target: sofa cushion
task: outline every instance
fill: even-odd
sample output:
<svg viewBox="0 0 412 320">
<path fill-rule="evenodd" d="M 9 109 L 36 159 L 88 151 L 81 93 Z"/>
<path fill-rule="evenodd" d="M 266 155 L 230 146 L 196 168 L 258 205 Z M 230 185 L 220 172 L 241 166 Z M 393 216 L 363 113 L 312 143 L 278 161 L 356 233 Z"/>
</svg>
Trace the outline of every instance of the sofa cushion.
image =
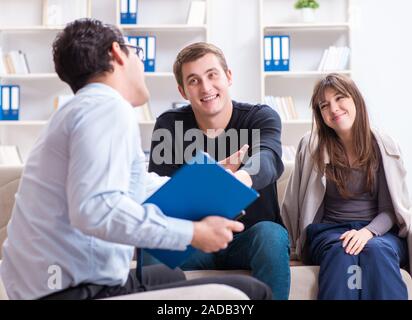
<svg viewBox="0 0 412 320">
<path fill-rule="evenodd" d="M 4 287 L 4 285 L 0 276 L 0 300 L 8 300 L 8 295 L 7 297 L 6 291 Z M 0 261 L 0 267 L 1 265 L 1 259 Z"/>
<path fill-rule="evenodd" d="M 18 167 L 0 166 L 0 260 L 1 258 L 1 248 L 4 241 L 7 235 L 6 230 L 8 222 L 11 216 L 12 209 L 14 205 L 15 195 L 17 191 L 19 183 L 22 167 Z"/>
<path fill-rule="evenodd" d="M 291 284 L 289 298 L 291 300 L 316 300 L 318 291 L 318 281 L 317 281 L 319 270 L 319 266 L 291 265 Z M 239 274 L 250 275 L 250 272 L 246 270 L 197 270 L 193 271 L 185 271 L 185 275 L 187 280 L 195 279 L 201 277 L 213 277 L 230 274 Z M 407 287 L 408 293 L 408 299 L 412 301 L 412 279 L 409 273 L 401 268 L 401 275 Z M 295 263 L 299 265 L 299 262 Z"/>
</svg>

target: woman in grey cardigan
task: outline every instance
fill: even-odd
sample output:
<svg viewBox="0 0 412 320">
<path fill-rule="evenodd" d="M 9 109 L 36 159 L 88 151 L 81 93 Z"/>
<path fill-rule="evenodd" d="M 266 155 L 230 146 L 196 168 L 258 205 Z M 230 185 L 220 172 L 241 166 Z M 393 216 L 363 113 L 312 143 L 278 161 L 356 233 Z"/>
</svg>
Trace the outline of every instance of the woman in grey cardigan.
<svg viewBox="0 0 412 320">
<path fill-rule="evenodd" d="M 315 125 L 310 136 L 306 136 L 301 140 L 296 157 L 295 169 L 289 181 L 282 207 L 282 217 L 291 237 L 291 244 L 295 247 L 297 255 L 306 263 L 320 265 L 318 299 L 407 299 L 407 290 L 400 273 L 400 268 L 408 263 L 408 247 L 405 237 L 410 236 L 411 206 L 405 182 L 405 173 L 399 150 L 394 142 L 389 137 L 370 128 L 365 102 L 355 83 L 347 77 L 336 74 L 330 74 L 318 82 L 314 89 L 311 102 Z"/>
</svg>

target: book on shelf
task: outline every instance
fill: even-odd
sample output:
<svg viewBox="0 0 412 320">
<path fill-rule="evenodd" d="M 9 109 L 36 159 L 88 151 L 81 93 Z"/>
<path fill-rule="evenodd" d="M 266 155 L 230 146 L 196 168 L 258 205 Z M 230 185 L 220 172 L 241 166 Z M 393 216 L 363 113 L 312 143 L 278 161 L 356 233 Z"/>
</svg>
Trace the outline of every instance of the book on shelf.
<svg viewBox="0 0 412 320">
<path fill-rule="evenodd" d="M 299 115 L 296 109 L 293 98 L 290 96 L 265 96 L 264 101 L 265 104 L 269 106 L 276 111 L 279 115 L 282 121 L 289 120 L 294 120 L 299 119 Z"/>
<path fill-rule="evenodd" d="M 349 61 L 350 53 L 350 48 L 346 46 L 340 47 L 331 46 L 324 51 L 320 62 L 318 67 L 318 71 L 340 71 L 346 69 Z"/>
<path fill-rule="evenodd" d="M 7 165 L 16 166 L 23 165 L 23 162 L 17 146 L 15 145 L 0 145 L 0 165 Z"/>
<path fill-rule="evenodd" d="M 187 18 L 187 24 L 190 25 L 196 25 L 194 26 L 204 25 L 205 21 L 206 8 L 206 4 L 205 1 L 192 0 L 190 4 L 190 5 Z"/>
<path fill-rule="evenodd" d="M 43 25 L 48 26 L 62 26 L 72 21 L 80 18 L 84 18 L 89 16 L 89 0 L 69 0 L 71 1 L 63 0 L 43 0 Z"/>
<path fill-rule="evenodd" d="M 54 98 L 53 103 L 54 110 L 56 110 L 60 108 L 65 104 L 71 100 L 74 96 L 73 94 L 68 94 L 66 95 L 59 95 Z"/>
<path fill-rule="evenodd" d="M 138 122 L 143 122 L 154 121 L 154 118 L 152 114 L 149 106 L 148 103 L 143 104 L 145 105 L 138 106 L 134 108 L 134 111 L 136 115 Z"/>
<path fill-rule="evenodd" d="M 4 60 L 4 56 L 1 46 L 0 48 L 0 75 L 4 75 L 8 73 L 8 71 Z"/>
<path fill-rule="evenodd" d="M 291 145 L 282 145 L 282 160 L 288 162 L 295 161 L 296 154 L 297 150 L 295 146 Z"/>
<path fill-rule="evenodd" d="M 20 50 L 13 50 L 6 53 L 2 52 L 0 47 L 0 74 L 29 74 L 30 70 L 27 59 L 26 54 Z"/>
</svg>

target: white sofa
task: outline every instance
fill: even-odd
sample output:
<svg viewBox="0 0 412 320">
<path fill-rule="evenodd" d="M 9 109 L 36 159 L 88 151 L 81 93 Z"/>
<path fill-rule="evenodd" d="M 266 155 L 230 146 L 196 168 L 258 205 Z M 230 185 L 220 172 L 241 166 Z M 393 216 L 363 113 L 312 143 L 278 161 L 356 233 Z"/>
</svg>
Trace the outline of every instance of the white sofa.
<svg viewBox="0 0 412 320">
<path fill-rule="evenodd" d="M 230 299 L 234 300 L 239 299 L 247 299 L 247 296 L 238 290 L 227 286 L 214 284 L 206 285 L 155 291 L 135 294 L 115 298 L 130 299 L 155 299 L 174 300 L 181 299 L 185 300 L 190 299 L 214 299 L 219 300 Z M 0 166 L 0 249 L 6 237 L 6 227 L 11 215 L 12 208 L 14 204 L 14 196 L 17 190 L 22 169 L 22 167 L 18 167 Z M 305 266 L 298 261 L 291 261 L 291 287 L 289 299 L 294 300 L 309 300 L 316 299 L 318 287 L 317 286 L 318 266 Z M 207 270 L 205 271 L 189 271 L 185 272 L 186 278 L 191 279 L 208 276 L 212 276 L 237 273 L 238 274 L 249 274 L 250 272 L 246 270 L 235 270 L 231 271 L 215 270 Z M 279 199 L 282 199 L 288 178 L 293 168 L 287 166 L 284 173 L 277 183 Z M 401 270 L 403 278 L 407 286 L 409 298 L 412 299 L 412 278 L 405 270 Z M 6 294 L 0 278 L 0 299 L 7 299 Z"/>
</svg>

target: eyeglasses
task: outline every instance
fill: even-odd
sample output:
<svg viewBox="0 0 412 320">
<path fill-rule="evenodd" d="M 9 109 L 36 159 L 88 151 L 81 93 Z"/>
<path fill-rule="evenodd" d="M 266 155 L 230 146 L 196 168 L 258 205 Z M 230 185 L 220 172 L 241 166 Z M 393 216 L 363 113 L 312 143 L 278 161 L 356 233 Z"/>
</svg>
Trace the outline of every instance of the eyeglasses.
<svg viewBox="0 0 412 320">
<path fill-rule="evenodd" d="M 140 60 L 144 61 L 145 56 L 144 53 L 143 49 L 141 47 L 128 44 L 124 44 L 120 45 L 123 46 L 134 49 L 135 53 L 139 58 Z"/>
</svg>

